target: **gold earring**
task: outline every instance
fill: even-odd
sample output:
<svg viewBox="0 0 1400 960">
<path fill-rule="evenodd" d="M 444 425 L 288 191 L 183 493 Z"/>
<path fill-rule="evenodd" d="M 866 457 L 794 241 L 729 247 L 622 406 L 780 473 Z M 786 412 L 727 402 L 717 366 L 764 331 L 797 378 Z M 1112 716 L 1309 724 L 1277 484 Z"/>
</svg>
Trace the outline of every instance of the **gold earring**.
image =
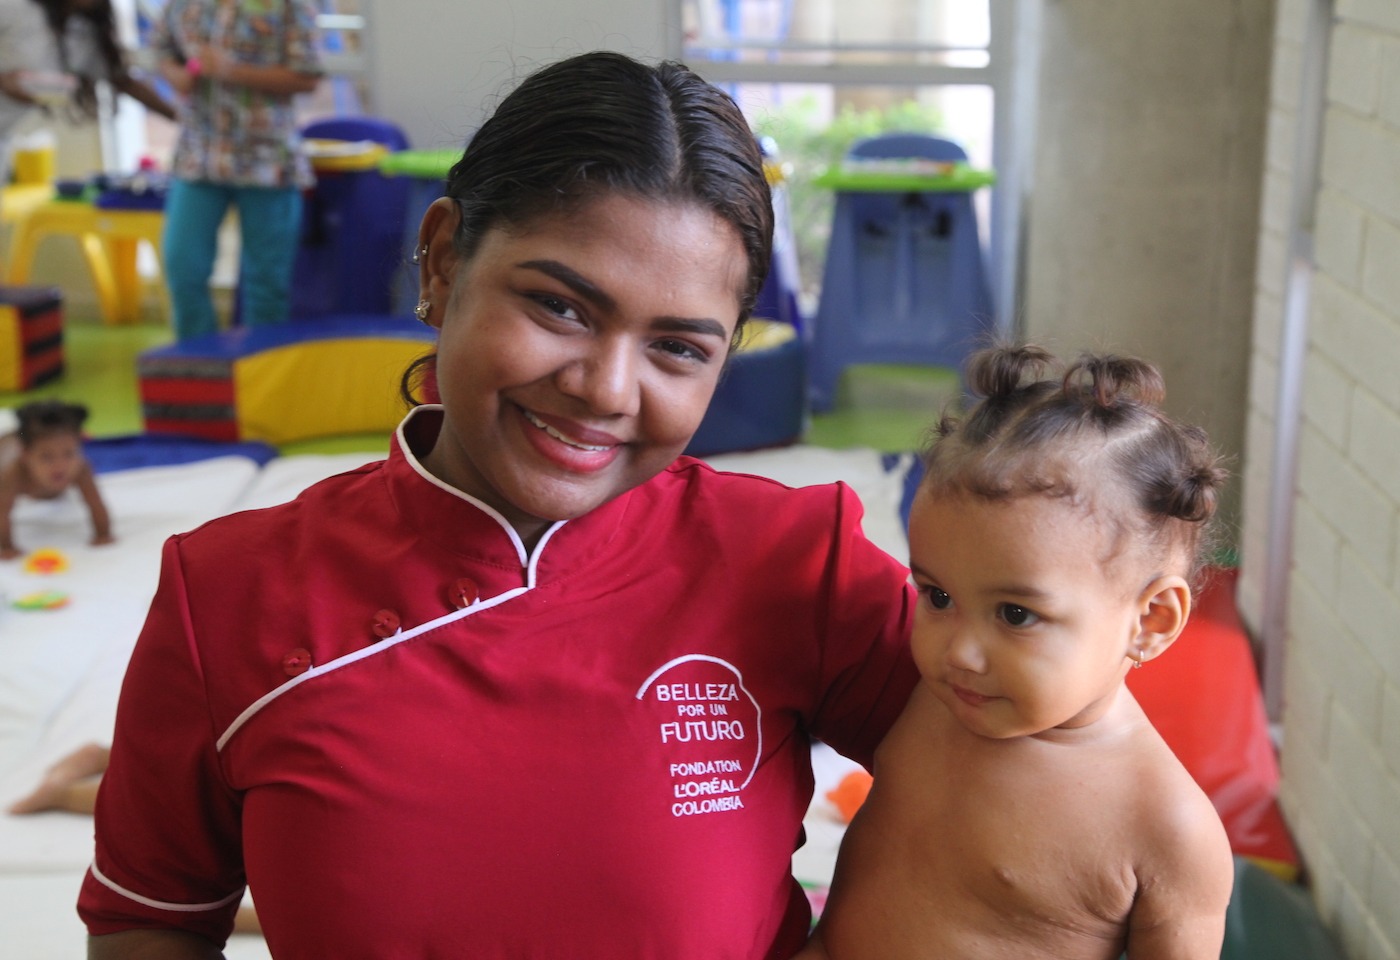
<svg viewBox="0 0 1400 960">
<path fill-rule="evenodd" d="M 429 316 L 431 309 L 431 304 L 429 300 L 420 298 L 413 311 L 418 320 L 426 324 L 428 323 Z"/>
</svg>

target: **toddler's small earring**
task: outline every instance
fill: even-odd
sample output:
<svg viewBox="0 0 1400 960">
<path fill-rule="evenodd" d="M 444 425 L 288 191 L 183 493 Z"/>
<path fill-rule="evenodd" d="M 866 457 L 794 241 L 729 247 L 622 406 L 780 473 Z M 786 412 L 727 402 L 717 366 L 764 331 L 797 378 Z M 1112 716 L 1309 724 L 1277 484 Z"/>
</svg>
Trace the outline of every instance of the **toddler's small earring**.
<svg viewBox="0 0 1400 960">
<path fill-rule="evenodd" d="M 424 245 L 415 249 L 410 258 L 413 264 L 417 264 L 421 263 L 428 253 L 428 249 L 427 245 Z"/>
<path fill-rule="evenodd" d="M 418 320 L 428 325 L 431 308 L 431 302 L 426 299 L 420 299 L 414 308 L 414 313 Z"/>
</svg>

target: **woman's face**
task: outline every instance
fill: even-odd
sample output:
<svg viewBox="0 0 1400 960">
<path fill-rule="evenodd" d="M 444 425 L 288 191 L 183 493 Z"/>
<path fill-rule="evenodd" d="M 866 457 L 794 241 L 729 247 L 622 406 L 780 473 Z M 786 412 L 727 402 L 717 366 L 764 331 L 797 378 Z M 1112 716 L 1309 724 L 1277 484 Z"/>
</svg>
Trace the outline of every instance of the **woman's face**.
<svg viewBox="0 0 1400 960">
<path fill-rule="evenodd" d="M 424 294 L 433 306 L 428 322 L 441 327 L 437 364 L 438 386 L 445 409 L 444 429 L 424 464 L 436 477 L 498 509 L 528 542 L 554 521 L 578 517 L 658 474 L 682 452 L 699 425 L 716 386 L 737 322 L 748 262 L 739 235 L 729 224 L 703 206 L 606 195 L 570 212 L 539 220 L 519 230 L 492 229 L 469 261 L 460 260 L 450 243 L 459 218 L 454 202 L 438 201 L 425 217 L 421 236 L 429 251 L 421 268 Z"/>
</svg>

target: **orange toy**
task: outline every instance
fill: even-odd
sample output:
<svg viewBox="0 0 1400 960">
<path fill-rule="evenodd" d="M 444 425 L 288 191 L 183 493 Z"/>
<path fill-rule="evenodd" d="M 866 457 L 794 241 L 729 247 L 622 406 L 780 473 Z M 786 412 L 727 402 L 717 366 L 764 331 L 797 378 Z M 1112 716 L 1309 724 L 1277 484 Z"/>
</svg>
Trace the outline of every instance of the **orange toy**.
<svg viewBox="0 0 1400 960">
<path fill-rule="evenodd" d="M 66 572 L 69 566 L 67 556 L 61 551 L 51 548 L 41 548 L 30 553 L 25 559 L 23 569 L 25 573 L 47 575 Z"/>
<path fill-rule="evenodd" d="M 862 769 L 847 774 L 836 787 L 826 792 L 825 797 L 837 808 L 843 822 L 849 823 L 868 795 L 874 778 Z"/>
</svg>

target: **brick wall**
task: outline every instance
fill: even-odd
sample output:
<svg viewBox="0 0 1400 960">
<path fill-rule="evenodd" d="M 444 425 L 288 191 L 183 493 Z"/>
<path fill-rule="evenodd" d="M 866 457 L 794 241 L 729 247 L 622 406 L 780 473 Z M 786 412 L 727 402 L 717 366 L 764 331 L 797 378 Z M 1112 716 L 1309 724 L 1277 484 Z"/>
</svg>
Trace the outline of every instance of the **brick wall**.
<svg viewBox="0 0 1400 960">
<path fill-rule="evenodd" d="M 1316 268 L 1309 311 L 1285 656 L 1281 800 L 1309 869 L 1318 908 L 1354 960 L 1400 958 L 1400 316 L 1400 3 L 1395 0 L 1336 0 L 1331 23 L 1321 150 L 1321 184 L 1312 200 Z M 1280 0 L 1277 14 L 1273 82 L 1255 304 L 1255 326 L 1244 476 L 1241 609 L 1255 628 L 1262 622 L 1263 580 L 1283 297 L 1289 207 L 1298 179 L 1293 166 L 1304 35 L 1311 0 Z"/>
</svg>

